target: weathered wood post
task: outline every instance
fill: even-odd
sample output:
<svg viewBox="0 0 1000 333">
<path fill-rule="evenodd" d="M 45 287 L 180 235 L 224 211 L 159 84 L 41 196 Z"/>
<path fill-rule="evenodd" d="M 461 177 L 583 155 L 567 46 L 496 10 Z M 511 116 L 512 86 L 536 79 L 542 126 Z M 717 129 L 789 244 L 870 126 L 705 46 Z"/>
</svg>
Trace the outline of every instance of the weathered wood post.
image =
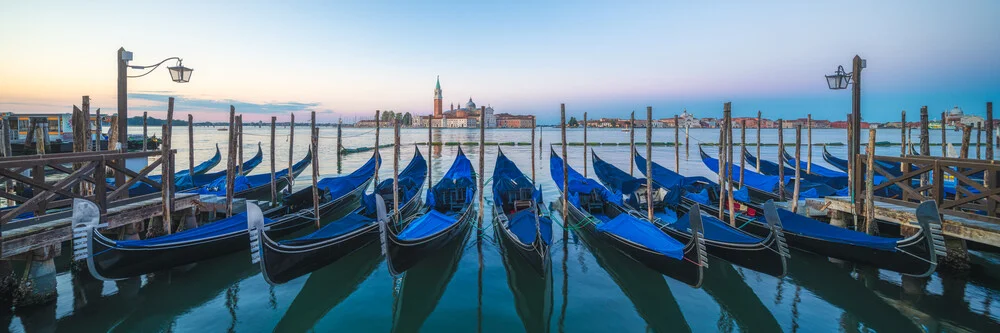
<svg viewBox="0 0 1000 333">
<path fill-rule="evenodd" d="M 173 198 L 174 198 L 173 187 L 173 178 L 175 165 L 172 152 L 172 122 L 174 107 L 174 97 L 168 97 L 167 119 L 163 125 L 161 149 L 162 154 L 161 158 L 162 168 L 161 182 L 162 204 L 163 210 L 162 214 L 163 220 L 163 224 L 166 234 L 171 234 L 173 229 L 172 224 Z M 121 165 L 124 166 L 124 158 Z M 120 135 L 125 133 L 119 133 Z"/>
<path fill-rule="evenodd" d="M 428 116 L 427 129 L 428 127 L 427 148 L 427 183 L 428 189 L 432 188 L 433 184 L 432 179 L 432 163 L 433 153 L 432 149 L 433 139 L 433 128 L 432 124 L 433 118 L 433 113 Z M 531 144 L 533 150 L 534 148 L 534 136 L 532 136 L 532 140 Z M 532 149 L 532 156 L 534 152 Z M 533 133 L 534 135 L 534 128 Z"/>
<path fill-rule="evenodd" d="M 232 104 L 230 107 L 229 132 L 228 130 L 227 157 L 228 157 L 226 177 L 226 216 L 231 218 L 233 211 L 233 198 L 236 163 L 241 163 L 236 161 L 235 132 L 235 108 Z"/>
<path fill-rule="evenodd" d="M 289 135 L 288 166 L 288 170 L 292 170 L 293 163 L 294 141 L 295 117 L 294 113 L 290 113 L 290 118 L 289 131 L 290 129 Z M 289 188 L 291 188 L 294 180 L 292 172 L 288 172 L 287 176 L 288 178 Z"/>
<path fill-rule="evenodd" d="M 906 124 L 906 112 L 904 109 L 901 113 L 901 152 L 900 157 L 906 157 L 907 153 L 907 140 L 906 131 L 908 126 Z M 904 163 L 901 163 L 901 167 Z"/>
<path fill-rule="evenodd" d="M 630 144 L 629 159 L 629 163 L 630 169 L 629 167 L 630 176 L 633 176 L 635 167 L 634 158 L 633 153 L 634 155 L 636 151 L 635 144 L 635 113 L 633 109 L 630 116 L 629 128 L 630 134 Z"/>
<path fill-rule="evenodd" d="M 188 152 L 189 161 L 188 172 L 189 170 L 188 176 L 193 178 L 194 158 L 194 148 L 193 119 L 193 115 L 188 113 L 188 139 L 189 143 Z M 144 137 L 143 145 L 144 151 L 145 149 L 146 142 Z"/>
<path fill-rule="evenodd" d="M 238 171 L 240 175 L 244 175 L 243 162 L 242 164 L 243 158 L 243 151 L 244 153 L 243 144 L 243 129 L 242 114 L 236 117 L 237 124 L 236 124 L 238 136 L 238 142 L 237 146 L 238 150 Z"/>
<path fill-rule="evenodd" d="M 741 150 L 739 156 L 740 164 L 740 168 L 739 181 L 738 183 L 740 188 L 742 188 L 744 183 L 745 167 L 745 162 L 744 153 L 746 150 L 745 143 L 746 145 L 746 134 L 745 136 L 746 118 L 741 119 Z"/>
<path fill-rule="evenodd" d="M 393 217 L 398 224 L 400 220 L 399 203 L 399 166 L 400 144 L 400 118 L 396 117 L 393 117 L 394 140 L 393 149 Z M 483 197 L 481 193 L 479 197 Z"/>
<path fill-rule="evenodd" d="M 758 110 L 757 117 L 756 148 L 756 154 L 757 158 L 756 169 L 759 172 L 761 166 L 760 162 L 761 154 L 761 136 L 762 118 L 762 114 L 760 110 Z"/>
<path fill-rule="evenodd" d="M 778 169 L 779 181 L 779 197 L 784 201 L 786 197 L 785 194 L 784 177 L 785 179 L 784 170 L 784 158 L 783 123 L 783 119 L 779 118 L 777 121 L 778 131 L 778 160 L 777 164 L 779 165 Z M 759 162 L 761 156 L 757 156 Z"/>
<path fill-rule="evenodd" d="M 271 192 L 271 203 L 273 204 L 278 201 L 276 178 L 275 143 L 276 116 L 271 116 L 270 141 L 270 170 L 271 178 L 270 176 Z M 292 173 L 291 169 L 289 169 L 288 173 Z M 288 185 L 290 189 L 292 187 L 290 183 Z"/>
<path fill-rule="evenodd" d="M 680 130 L 679 116 L 675 114 L 674 120 L 675 134 L 674 142 L 675 158 L 675 169 L 677 173 L 680 173 L 680 166 L 679 147 L 680 149 L 679 142 L 679 128 Z"/>
<path fill-rule="evenodd" d="M 143 143 L 142 150 L 143 152 L 147 151 L 148 129 L 148 112 L 143 111 Z"/>
<path fill-rule="evenodd" d="M 96 138 L 94 146 L 94 151 L 101 151 L 101 145 L 103 140 L 102 117 L 100 108 L 98 108 L 95 113 L 96 124 L 95 129 L 96 127 Z"/>
<path fill-rule="evenodd" d="M 479 142 L 479 174 L 477 177 L 479 189 L 478 188 L 479 200 L 479 208 L 478 215 L 480 226 L 483 221 L 485 207 L 484 204 L 484 190 L 485 164 L 484 160 L 486 152 L 485 151 L 485 128 L 487 128 L 485 110 L 485 106 L 483 106 L 480 111 L 479 128 L 480 135 Z M 477 234 L 481 236 L 483 230 L 477 230 Z"/>
<path fill-rule="evenodd" d="M 813 147 L 812 138 L 812 118 L 811 114 L 807 114 L 807 137 L 808 135 L 807 158 L 806 173 L 811 175 L 812 157 L 813 153 L 812 152 L 812 145 Z M 796 164 L 800 163 L 799 157 L 797 155 L 796 160 Z"/>
<path fill-rule="evenodd" d="M 565 107 L 565 103 L 560 103 L 560 121 L 562 141 L 562 158 L 563 162 L 562 167 L 563 171 L 562 212 L 562 216 L 564 224 L 563 233 L 564 239 L 568 233 L 568 208 L 568 160 L 567 151 L 566 130 Z"/>
<path fill-rule="evenodd" d="M 724 112 L 726 135 L 726 148 L 727 152 L 726 161 L 726 169 L 727 199 L 731 225 L 735 227 L 735 205 L 734 200 L 733 171 L 734 163 L 732 162 L 734 157 L 733 146 L 733 126 L 731 107 L 731 102 L 726 102 L 724 105 Z"/>
<path fill-rule="evenodd" d="M 982 126 L 982 122 L 977 122 L 976 137 L 976 159 L 982 159 L 982 155 L 981 153 L 982 151 L 981 146 Z"/>
<path fill-rule="evenodd" d="M 588 146 L 587 139 L 587 112 L 584 112 L 583 117 L 583 176 L 586 177 L 588 176 L 587 157 Z"/>
<path fill-rule="evenodd" d="M 724 192 L 726 190 L 725 183 L 726 178 L 725 175 L 725 159 L 724 148 L 726 140 L 725 137 L 724 121 L 718 125 L 719 130 L 718 153 L 718 179 L 720 200 L 718 206 L 718 214 L 717 218 L 721 220 L 724 218 L 724 207 L 726 195 Z"/>
<path fill-rule="evenodd" d="M 989 160 L 993 160 L 994 156 L 994 132 L 993 109 L 993 102 L 987 102 L 986 107 L 986 136 L 985 159 Z"/>
<path fill-rule="evenodd" d="M 927 106 L 922 106 L 920 110 L 920 154 L 924 157 L 930 157 L 929 134 L 929 117 L 927 109 Z M 921 175 L 920 183 L 922 187 L 926 185 L 928 181 L 927 172 Z"/>
<path fill-rule="evenodd" d="M 311 138 L 312 162 L 311 160 L 312 169 L 313 206 L 315 219 L 315 226 L 317 230 L 320 229 L 321 217 L 319 207 L 319 201 L 320 193 L 317 185 L 319 176 L 318 153 L 318 129 L 316 126 L 316 112 L 311 110 L 310 122 Z"/>
<path fill-rule="evenodd" d="M 337 133 L 336 152 L 338 160 L 340 159 L 342 151 L 343 151 L 342 138 L 342 118 L 338 117 L 337 129 Z"/>
<path fill-rule="evenodd" d="M 954 157 L 952 156 L 948 156 L 947 146 L 946 129 L 947 125 L 946 118 L 946 112 L 941 112 L 941 118 L 940 122 L 941 126 L 941 131 L 942 139 L 941 137 L 942 157 Z"/>
<path fill-rule="evenodd" d="M 690 125 L 686 117 L 684 127 L 685 125 L 685 150 L 686 152 L 685 157 L 686 161 L 689 158 L 690 154 L 690 146 L 689 142 L 690 138 Z M 686 109 L 685 112 L 686 114 Z"/>
<path fill-rule="evenodd" d="M 849 182 L 848 186 L 849 190 L 849 194 L 852 204 L 852 212 L 853 214 L 856 207 L 855 199 L 858 190 L 857 175 L 854 171 L 857 167 L 857 156 L 859 152 L 854 150 L 855 146 L 853 142 L 854 132 L 857 130 L 854 126 L 853 114 L 848 114 L 847 134 L 848 146 L 848 159 L 847 157 L 848 165 L 848 178 Z M 855 213 L 853 218 L 855 223 L 853 227 L 857 229 L 857 217 Z"/>
<path fill-rule="evenodd" d="M 801 136 L 802 128 L 801 124 L 796 124 L 795 153 L 795 177 L 792 197 L 791 210 L 792 212 L 797 213 L 800 189 L 801 169 Z M 781 151 L 783 156 L 783 147 Z M 783 164 L 780 168 L 784 168 Z"/>
<path fill-rule="evenodd" d="M 961 145 L 960 150 L 960 158 L 967 159 L 969 154 L 969 148 L 972 128 L 971 125 L 964 125 L 962 128 L 963 133 Z"/>
<path fill-rule="evenodd" d="M 646 159 L 647 189 L 647 217 L 649 221 L 654 221 L 653 207 L 652 174 L 652 158 L 651 154 L 652 150 L 652 107 L 647 105 L 646 141 Z"/>
<path fill-rule="evenodd" d="M 878 235 L 878 227 L 875 218 L 874 197 L 873 188 L 875 172 L 874 171 L 874 164 L 876 132 L 876 128 L 869 128 L 869 134 L 868 145 L 866 148 L 866 171 L 864 196 L 865 212 L 865 232 L 871 235 Z"/>
</svg>

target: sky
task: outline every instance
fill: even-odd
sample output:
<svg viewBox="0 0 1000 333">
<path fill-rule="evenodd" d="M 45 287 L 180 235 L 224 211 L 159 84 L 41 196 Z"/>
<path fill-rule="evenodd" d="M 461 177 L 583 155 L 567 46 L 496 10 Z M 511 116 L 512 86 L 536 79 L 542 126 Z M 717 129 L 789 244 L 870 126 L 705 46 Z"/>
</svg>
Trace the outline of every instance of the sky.
<svg viewBox="0 0 1000 333">
<path fill-rule="evenodd" d="M 0 4 L 0 112 L 35 113 L 67 113 L 88 94 L 93 108 L 116 112 L 116 51 L 120 46 L 134 53 L 133 65 L 149 65 L 177 55 L 194 71 L 190 83 L 173 83 L 163 67 L 144 77 L 128 79 L 130 115 L 165 116 L 167 97 L 176 97 L 175 119 L 185 119 L 190 112 L 197 121 L 223 121 L 231 104 L 249 120 L 284 119 L 293 111 L 300 120 L 315 110 L 320 123 L 371 117 L 376 110 L 430 114 L 435 80 L 440 75 L 445 106 L 473 101 L 507 113 L 537 115 L 541 124 L 558 122 L 560 103 L 566 103 L 567 117 L 626 117 L 634 109 L 641 118 L 647 105 L 653 107 L 655 118 L 671 117 L 686 109 L 700 117 L 721 117 L 723 102 L 732 101 L 734 116 L 755 116 L 758 109 L 768 118 L 799 118 L 811 113 L 817 119 L 843 120 L 851 107 L 851 90 L 829 91 L 823 77 L 842 65 L 849 70 L 854 54 L 868 60 L 862 76 L 862 114 L 865 121 L 894 121 L 904 109 L 915 119 L 920 106 L 928 106 L 932 118 L 957 105 L 968 114 L 984 115 L 986 101 L 1000 102 L 1000 1 L 711 1 L 540 1 L 365 1 L 309 2 L 223 1 L 119 2 L 5 1 Z"/>
</svg>

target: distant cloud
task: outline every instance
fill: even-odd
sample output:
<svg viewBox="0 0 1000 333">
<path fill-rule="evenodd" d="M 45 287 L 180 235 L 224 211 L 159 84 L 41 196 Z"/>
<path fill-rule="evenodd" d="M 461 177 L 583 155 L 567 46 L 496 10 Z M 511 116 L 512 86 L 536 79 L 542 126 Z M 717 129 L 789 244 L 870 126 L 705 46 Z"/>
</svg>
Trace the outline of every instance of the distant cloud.
<svg viewBox="0 0 1000 333">
<path fill-rule="evenodd" d="M 254 114 L 269 114 L 313 110 L 321 104 L 317 102 L 296 102 L 292 101 L 286 102 L 256 103 L 247 102 L 229 99 L 215 100 L 178 96 L 157 92 L 151 92 L 149 93 L 135 93 L 129 94 L 129 100 L 133 99 L 149 101 L 165 105 L 168 98 L 175 97 L 175 111 L 211 111 L 228 112 L 230 105 L 234 106 L 239 113 Z"/>
</svg>

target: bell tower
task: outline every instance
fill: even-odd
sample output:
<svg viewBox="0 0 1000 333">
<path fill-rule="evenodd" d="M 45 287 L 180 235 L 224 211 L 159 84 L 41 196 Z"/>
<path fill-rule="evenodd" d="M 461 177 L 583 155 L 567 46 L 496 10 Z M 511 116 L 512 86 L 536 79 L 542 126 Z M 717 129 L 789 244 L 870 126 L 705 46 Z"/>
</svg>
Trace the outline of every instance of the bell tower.
<svg viewBox="0 0 1000 333">
<path fill-rule="evenodd" d="M 438 75 L 436 86 L 434 93 L 433 115 L 437 118 L 442 116 L 443 109 L 442 98 L 442 89 L 441 89 L 439 76 Z"/>
</svg>

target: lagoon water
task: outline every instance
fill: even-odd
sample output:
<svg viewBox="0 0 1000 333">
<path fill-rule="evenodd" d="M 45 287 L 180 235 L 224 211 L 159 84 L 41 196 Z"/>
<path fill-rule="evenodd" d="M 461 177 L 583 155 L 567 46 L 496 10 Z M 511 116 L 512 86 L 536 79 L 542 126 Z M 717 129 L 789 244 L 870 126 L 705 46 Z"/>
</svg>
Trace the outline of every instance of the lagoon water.
<svg viewBox="0 0 1000 333">
<path fill-rule="evenodd" d="M 837 331 L 918 332 L 1000 332 L 1000 255 L 974 252 L 974 271 L 961 277 L 938 273 L 926 279 L 903 278 L 900 274 L 840 262 L 793 250 L 787 277 L 779 279 L 711 259 L 702 288 L 697 290 L 658 274 L 604 246 L 571 233 L 565 239 L 559 225 L 554 225 L 551 276 L 546 279 L 533 278 L 516 262 L 506 262 L 496 243 L 488 207 L 483 228 L 470 234 L 465 243 L 428 259 L 401 277 L 390 276 L 376 243 L 316 272 L 275 287 L 267 284 L 245 250 L 187 267 L 122 281 L 103 282 L 69 271 L 69 246 L 57 260 L 59 297 L 54 304 L 4 314 L 2 326 L 13 332 L 135 332 L 158 331 L 193 332 L 292 332 L 313 330 L 319 332 L 641 332 L 828 332 Z M 348 155 L 338 164 L 335 151 L 336 128 L 320 129 L 320 175 L 348 174 L 371 156 L 367 152 Z M 543 128 L 541 159 L 535 150 L 537 179 L 548 202 L 560 196 L 548 172 L 549 142 L 559 142 L 558 128 Z M 214 154 L 215 142 L 225 151 L 226 132 L 200 126 L 195 133 L 196 164 Z M 255 172 L 268 173 L 268 129 L 246 126 L 245 157 L 253 156 L 257 140 L 264 144 L 265 161 Z M 427 129 L 405 129 L 401 135 L 401 169 L 413 155 L 415 143 L 427 142 Z M 681 148 L 681 173 L 713 177 L 698 157 L 697 147 Z M 628 146 L 590 146 L 598 155 L 624 169 L 630 168 Z M 447 129 L 434 131 L 434 142 L 478 142 L 479 130 Z M 432 171 L 437 180 L 449 166 L 457 152 L 456 145 L 434 148 Z M 349 148 L 373 145 L 373 129 L 345 128 L 343 144 Z M 487 130 L 487 142 L 529 142 L 530 130 Z M 500 147 L 526 173 L 530 174 L 532 147 L 525 145 Z M 628 133 L 616 129 L 590 129 L 589 142 L 628 143 Z M 173 145 L 178 149 L 177 169 L 187 168 L 187 129 L 177 127 Z M 288 128 L 278 128 L 276 161 L 279 169 L 288 166 Z M 846 142 L 845 130 L 814 129 L 813 143 Z M 653 160 L 671 169 L 675 165 L 674 147 L 653 147 Z M 296 131 L 294 160 L 305 156 L 309 131 L 300 125 Z M 691 143 L 718 141 L 716 129 L 691 130 Z M 582 172 L 584 146 L 569 146 L 569 164 Z M 490 177 L 498 146 L 485 147 L 485 177 Z M 384 148 L 380 177 L 391 177 L 391 148 Z M 900 130 L 880 129 L 877 141 L 900 142 Z M 674 129 L 654 129 L 654 142 L 673 142 Z M 478 170 L 479 146 L 462 145 Z M 778 131 L 771 129 L 762 132 L 762 142 L 776 143 Z M 762 147 L 761 156 L 776 161 L 777 147 Z M 582 142 L 582 129 L 568 132 L 568 142 Z M 899 154 L 899 146 L 878 147 L 878 154 Z M 296 189 L 309 184 L 309 171 L 297 178 Z M 821 147 L 813 148 L 813 163 L 823 164 Z M 960 132 L 948 131 L 948 142 L 960 143 Z M 382 143 L 392 142 L 391 129 L 382 129 Z M 830 146 L 833 155 L 846 156 L 844 146 Z M 785 130 L 785 141 L 794 142 L 794 130 Z M 940 142 L 940 131 L 931 131 L 931 142 Z M 746 133 L 749 142 L 756 141 L 753 128 Z M 941 155 L 940 147 L 931 147 L 934 155 Z M 428 156 L 425 144 L 418 147 Z"/>
</svg>

